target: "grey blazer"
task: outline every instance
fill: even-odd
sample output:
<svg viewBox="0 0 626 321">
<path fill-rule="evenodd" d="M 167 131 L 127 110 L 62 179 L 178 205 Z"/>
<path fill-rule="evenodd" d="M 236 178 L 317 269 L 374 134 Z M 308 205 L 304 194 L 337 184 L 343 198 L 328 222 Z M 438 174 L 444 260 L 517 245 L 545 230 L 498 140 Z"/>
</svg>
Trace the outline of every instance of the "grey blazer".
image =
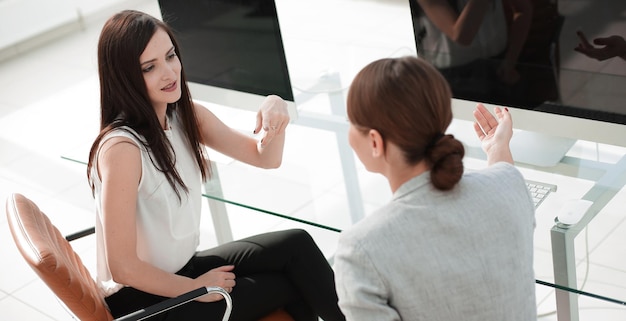
<svg viewBox="0 0 626 321">
<path fill-rule="evenodd" d="M 466 173 L 454 190 L 444 192 L 438 191 L 431 184 L 428 172 L 409 180 L 395 192 L 390 202 L 341 234 L 334 265 L 340 307 L 349 320 L 359 321 L 412 320 L 517 321 L 536 320 L 536 309 L 533 258 L 534 206 L 521 174 L 514 166 L 507 163 L 498 163 L 484 170 Z"/>
</svg>

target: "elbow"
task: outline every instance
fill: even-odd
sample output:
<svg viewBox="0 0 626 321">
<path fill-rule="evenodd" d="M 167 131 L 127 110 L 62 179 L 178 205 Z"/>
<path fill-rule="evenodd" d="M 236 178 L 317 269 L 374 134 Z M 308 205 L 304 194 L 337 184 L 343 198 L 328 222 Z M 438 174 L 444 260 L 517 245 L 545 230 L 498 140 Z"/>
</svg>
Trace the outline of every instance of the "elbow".
<svg viewBox="0 0 626 321">
<path fill-rule="evenodd" d="M 473 41 L 474 37 L 474 35 L 470 36 L 470 35 L 461 34 L 457 34 L 452 37 L 451 38 L 452 41 L 457 44 L 465 47 L 470 46 Z"/>
<path fill-rule="evenodd" d="M 276 159 L 266 163 L 267 164 L 263 164 L 262 168 L 267 169 L 276 169 L 280 167 L 282 163 L 282 158 L 277 158 L 279 159 Z"/>
<path fill-rule="evenodd" d="M 109 263 L 109 268 L 113 281 L 118 284 L 127 285 L 131 285 L 134 278 L 133 273 L 134 270 L 127 264 L 113 264 Z"/>
<path fill-rule="evenodd" d="M 126 285 L 130 285 L 128 281 L 130 278 L 127 272 L 122 269 L 117 269 L 115 270 L 111 269 L 111 276 L 114 282 L 118 284 Z"/>
</svg>

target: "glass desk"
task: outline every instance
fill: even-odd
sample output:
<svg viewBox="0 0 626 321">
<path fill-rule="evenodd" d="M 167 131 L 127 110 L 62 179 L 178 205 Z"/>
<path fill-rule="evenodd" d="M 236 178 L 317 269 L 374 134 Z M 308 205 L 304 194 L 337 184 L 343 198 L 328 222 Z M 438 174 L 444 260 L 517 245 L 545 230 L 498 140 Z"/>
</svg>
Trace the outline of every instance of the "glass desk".
<svg viewBox="0 0 626 321">
<path fill-rule="evenodd" d="M 331 81 L 331 85 L 326 85 L 324 94 L 304 92 L 299 96 L 299 117 L 288 128 L 282 167 L 274 170 L 258 169 L 238 162 L 213 151 L 208 151 L 216 169 L 214 179 L 206 187 L 207 207 L 205 217 L 212 222 L 205 224 L 207 243 L 214 244 L 270 230 L 297 227 L 308 229 L 327 256 L 332 259 L 339 231 L 349 228 L 351 224 L 387 202 L 391 196 L 386 180 L 380 175 L 368 173 L 354 156 L 347 143 L 347 122 L 343 113 L 344 89 L 332 85 L 339 77 L 331 73 L 324 77 L 323 81 Z M 626 201 L 626 148 L 578 141 L 559 164 L 550 168 L 518 164 L 519 168 L 527 179 L 558 185 L 557 191 L 549 195 L 536 211 L 535 250 L 535 264 L 538 312 L 542 320 L 574 321 L 588 319 L 621 320 L 626 316 L 626 248 L 623 244 L 626 233 L 626 217 L 622 208 Z M 593 205 L 577 225 L 566 228 L 556 226 L 554 219 L 559 209 L 567 199 L 586 199 L 594 201 Z M 207 104 L 210 109 L 226 123 L 246 133 L 250 133 L 255 121 L 255 113 Z M 467 148 L 466 166 L 469 170 L 483 168 L 485 164 L 484 156 L 478 148 L 470 144 Z M 81 148 L 66 159 L 85 160 L 89 148 Z M 462 130 L 455 136 L 464 141 L 470 141 L 469 133 Z M 469 126 L 463 121 L 455 121 L 453 126 Z"/>
<path fill-rule="evenodd" d="M 549 195 L 536 211 L 535 248 L 535 261 L 538 313 L 547 320 L 576 320 L 601 316 L 605 311 L 620 312 L 626 317 L 626 249 L 623 242 L 626 229 L 626 217 L 623 213 L 623 205 L 626 201 L 626 191 L 623 187 L 626 181 L 626 149 L 618 147 L 579 141 L 557 166 L 546 169 L 518 163 L 518 167 L 527 179 L 558 185 L 557 191 Z M 279 169 L 269 170 L 258 169 L 233 160 L 214 151 L 208 150 L 215 169 L 213 179 L 206 184 L 205 196 L 207 206 L 202 216 L 211 222 L 203 222 L 203 228 L 212 239 L 206 243 L 220 243 L 272 230 L 298 227 L 309 231 L 328 258 L 332 259 L 339 233 L 354 222 L 387 202 L 391 196 L 386 180 L 380 175 L 367 172 L 351 153 L 348 160 L 342 158 L 342 150 L 347 151 L 347 126 L 346 118 L 330 117 L 330 130 L 310 126 L 309 121 L 300 118 L 288 126 L 283 164 Z M 555 215 L 566 199 L 593 199 L 593 205 L 577 225 L 564 228 L 555 225 Z M 247 132 L 254 120 L 254 113 L 215 106 L 208 106 L 226 123 Z M 467 146 L 467 156 L 464 162 L 468 170 L 486 167 L 484 156 L 474 146 Z M 356 210 L 350 206 L 355 201 L 348 198 L 349 192 L 358 194 L 361 206 Z M 80 157 L 64 157 L 83 164 L 86 153 L 80 152 Z M 345 167 L 353 172 L 349 180 L 343 173 Z"/>
<path fill-rule="evenodd" d="M 620 311 L 626 316 L 626 261 L 623 243 L 626 220 L 622 210 L 626 197 L 623 187 L 626 181 L 626 148 L 578 141 L 559 164 L 548 168 L 522 164 L 516 164 L 527 179 L 558 185 L 558 190 L 550 195 L 536 210 L 535 250 L 538 310 L 540 316 L 560 320 L 578 320 L 582 317 L 602 315 L 604 311 Z M 353 155 L 348 159 L 342 158 L 348 145 L 341 137 L 347 133 L 346 117 L 331 114 L 327 119 L 330 126 L 326 129 L 310 125 L 325 117 L 311 113 L 303 113 L 304 117 L 319 117 L 313 120 L 300 118 L 289 126 L 282 167 L 274 170 L 257 169 L 209 151 L 219 176 L 212 184 L 208 184 L 205 197 L 223 210 L 222 214 L 212 210 L 214 223 L 221 234 L 221 242 L 273 229 L 301 227 L 310 231 L 330 259 L 334 250 L 338 232 L 347 228 L 354 222 L 387 202 L 391 196 L 386 181 L 382 176 L 367 172 Z M 555 216 L 561 206 L 569 199 L 589 199 L 594 203 L 579 223 L 565 228 L 556 225 Z M 486 164 L 481 151 L 474 146 L 467 146 L 465 165 L 468 170 L 483 168 Z M 254 116 L 234 116 L 244 111 L 226 111 L 219 116 L 229 123 Z M 350 193 L 356 193 L 360 207 L 351 209 Z M 257 228 L 247 232 L 241 225 L 253 225 Z M 345 168 L 351 171 L 349 180 L 342 174 Z"/>
</svg>

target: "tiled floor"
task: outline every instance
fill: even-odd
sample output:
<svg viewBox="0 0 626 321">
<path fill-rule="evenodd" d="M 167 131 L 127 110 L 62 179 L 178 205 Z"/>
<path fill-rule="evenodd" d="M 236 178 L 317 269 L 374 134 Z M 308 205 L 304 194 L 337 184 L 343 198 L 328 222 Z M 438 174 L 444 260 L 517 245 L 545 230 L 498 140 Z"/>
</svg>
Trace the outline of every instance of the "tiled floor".
<svg viewBox="0 0 626 321">
<path fill-rule="evenodd" d="M 93 225 L 93 207 L 83 165 L 60 158 L 66 156 L 82 160 L 86 159 L 86 151 L 98 128 L 98 89 L 95 62 L 96 42 L 103 20 L 94 18 L 85 28 L 22 55 L 0 62 L 0 198 L 3 202 L 10 193 L 19 192 L 36 201 L 65 235 Z M 306 16 L 282 14 L 281 25 L 299 26 L 316 25 L 318 31 L 327 33 L 322 47 L 315 43 L 314 29 L 303 27 L 282 30 L 291 70 L 295 75 L 315 75 L 292 78 L 297 95 L 312 94 L 306 90 L 319 79 L 336 72 L 342 75 L 344 83 L 335 89 L 345 89 L 345 83 L 361 66 L 375 58 L 414 53 L 412 35 L 404 1 L 360 1 L 359 19 L 347 20 L 340 14 L 351 8 L 356 0 L 331 0 L 303 2 L 280 0 L 278 12 L 307 12 Z M 349 209 L 339 156 L 337 138 L 334 133 L 296 124 L 290 126 L 283 166 L 276 170 L 257 170 L 212 153 L 211 157 L 217 161 L 225 197 L 236 201 L 344 229 L 350 225 Z M 587 291 L 626 301 L 626 249 L 624 242 L 626 227 L 623 205 L 626 201 L 626 192 L 619 191 L 616 197 L 576 239 L 578 282 Z M 71 320 L 70 316 L 26 264 L 18 253 L 8 230 L 5 216 L 0 214 L 0 318 L 4 320 Z M 550 280 L 553 276 L 549 235 L 554 213 L 566 198 L 582 196 L 592 185 L 592 181 L 547 173 L 524 166 L 523 171 L 527 178 L 557 184 L 560 190 L 548 198 L 537 213 L 536 252 L 537 279 Z M 337 238 L 337 233 L 284 220 L 228 204 L 233 236 L 237 238 L 262 231 L 297 226 L 309 229 L 325 253 L 331 257 Z M 379 176 L 365 172 L 357 161 L 358 187 L 362 196 L 366 213 L 386 202 L 390 195 L 385 181 Z M 603 300 L 580 297 L 580 320 L 625 320 L 626 308 Z M 624 154 L 624 149 L 581 142 L 569 154 L 615 164 Z M 243 130 L 251 130 L 254 124 L 253 113 L 210 106 L 225 122 Z M 556 320 L 554 290 L 538 285 L 538 307 L 542 320 Z M 88 237 L 73 244 L 90 269 L 94 264 L 94 239 Z M 316 95 L 299 107 L 303 110 L 319 110 L 329 107 L 326 95 Z M 204 215 L 202 247 L 216 244 L 208 211 Z M 132 7 L 159 16 L 156 0 L 133 1 Z M 467 159 L 468 168 L 484 166 L 483 160 Z M 346 37 L 339 29 L 360 37 Z M 330 29 L 333 22 L 343 28 Z"/>
</svg>

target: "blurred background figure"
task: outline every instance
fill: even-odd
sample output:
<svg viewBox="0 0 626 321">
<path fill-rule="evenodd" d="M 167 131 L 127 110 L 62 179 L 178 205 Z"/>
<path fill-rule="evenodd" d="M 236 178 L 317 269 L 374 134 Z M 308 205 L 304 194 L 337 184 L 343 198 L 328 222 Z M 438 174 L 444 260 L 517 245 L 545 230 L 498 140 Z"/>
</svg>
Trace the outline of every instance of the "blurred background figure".
<svg viewBox="0 0 626 321">
<path fill-rule="evenodd" d="M 555 5 L 546 0 L 410 0 L 418 55 L 433 64 L 447 79 L 452 89 L 454 97 L 481 102 L 527 108 L 531 108 L 558 97 L 556 82 L 558 36 L 563 21 Z"/>
<path fill-rule="evenodd" d="M 580 41 L 578 45 L 574 49 L 574 50 L 599 61 L 602 61 L 616 57 L 620 57 L 621 59 L 626 60 L 626 41 L 622 36 L 614 35 L 607 37 L 600 37 L 593 39 L 593 44 L 588 41 L 585 35 L 582 31 L 577 31 L 577 35 Z"/>
</svg>

